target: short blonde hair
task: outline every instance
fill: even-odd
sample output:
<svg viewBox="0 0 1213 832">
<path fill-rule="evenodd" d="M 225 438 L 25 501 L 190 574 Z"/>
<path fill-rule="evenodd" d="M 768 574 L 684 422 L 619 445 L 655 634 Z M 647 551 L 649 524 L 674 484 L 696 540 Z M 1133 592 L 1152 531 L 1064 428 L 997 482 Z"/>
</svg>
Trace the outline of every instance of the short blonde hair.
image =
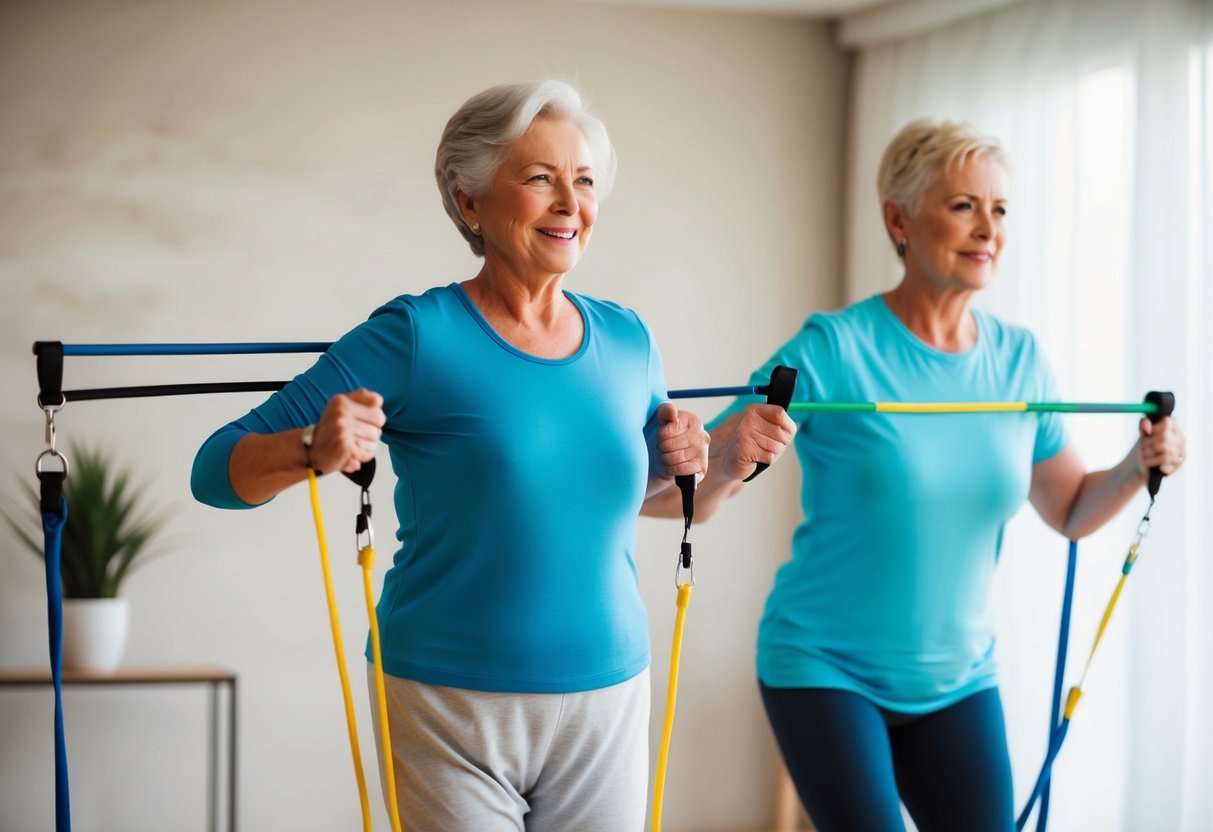
<svg viewBox="0 0 1213 832">
<path fill-rule="evenodd" d="M 987 158 L 1008 169 L 1009 161 L 1005 152 L 996 139 L 982 135 L 971 124 L 965 123 L 919 119 L 904 126 L 889 143 L 882 158 L 877 175 L 877 188 L 882 205 L 889 200 L 912 216 L 918 213 L 924 195 L 940 172 L 974 158 Z"/>
<path fill-rule="evenodd" d="M 469 229 L 459 207 L 456 194 L 461 191 L 474 197 L 483 196 L 488 190 L 498 168 L 508 154 L 511 145 L 527 131 L 535 119 L 542 117 L 566 119 L 575 123 L 584 135 L 593 158 L 595 190 L 599 199 L 604 200 L 612 188 L 616 170 L 616 155 L 603 122 L 589 111 L 581 94 L 570 84 L 556 80 L 498 85 L 473 96 L 450 118 L 441 137 L 436 155 L 435 174 L 445 210 L 476 256 L 484 256 L 484 240 Z"/>
</svg>

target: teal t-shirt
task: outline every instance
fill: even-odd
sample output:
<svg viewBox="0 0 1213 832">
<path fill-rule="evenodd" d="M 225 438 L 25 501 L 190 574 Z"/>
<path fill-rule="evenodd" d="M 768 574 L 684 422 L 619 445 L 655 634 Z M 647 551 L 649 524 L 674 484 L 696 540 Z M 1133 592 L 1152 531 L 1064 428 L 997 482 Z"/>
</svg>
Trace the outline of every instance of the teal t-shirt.
<svg viewBox="0 0 1213 832">
<path fill-rule="evenodd" d="M 667 396 L 661 361 L 648 329 L 635 313 L 612 303 L 566 293 L 582 314 L 585 337 L 576 355 L 552 361 L 523 353 L 500 338 L 457 284 L 391 300 L 325 352 L 316 364 L 255 410 L 214 434 L 199 451 L 193 474 L 194 495 L 212 506 L 248 508 L 233 492 L 226 472 L 231 449 L 245 432 L 273 432 L 315 422 L 331 396 L 364 387 L 382 394 L 387 422 L 383 435 L 397 479 L 394 498 L 400 546 L 386 575 L 378 607 L 384 670 L 393 676 L 466 689 L 530 693 L 568 692 L 606 687 L 627 680 L 649 665 L 648 629 L 634 560 L 635 530 L 650 471 L 651 417 Z"/>
<path fill-rule="evenodd" d="M 910 713 L 933 711 L 996 683 L 993 623 L 988 594 L 1005 524 L 1028 497 L 1032 465 L 1061 452 L 1067 440 L 1059 414 L 1011 413 L 966 414 L 800 413 L 794 445 L 804 473 L 801 498 L 804 518 L 793 535 L 791 560 L 779 569 L 761 620 L 758 641 L 758 676 L 771 687 L 823 687 L 854 691 L 885 708 Z M 776 364 L 799 370 L 794 401 L 1056 401 L 1052 373 L 1030 333 L 974 309 L 978 332 L 977 346 L 963 353 L 944 353 L 925 344 L 900 322 L 879 295 L 838 311 L 810 316 L 802 329 L 753 375 L 752 384 L 766 383 Z M 753 400 L 736 400 L 713 424 Z"/>
</svg>

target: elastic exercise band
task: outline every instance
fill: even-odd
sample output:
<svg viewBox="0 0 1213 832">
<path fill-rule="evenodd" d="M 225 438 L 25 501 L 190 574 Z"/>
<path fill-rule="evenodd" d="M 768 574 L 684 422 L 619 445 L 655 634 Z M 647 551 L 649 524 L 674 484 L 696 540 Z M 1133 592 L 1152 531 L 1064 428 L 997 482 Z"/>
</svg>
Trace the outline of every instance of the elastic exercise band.
<svg viewBox="0 0 1213 832">
<path fill-rule="evenodd" d="M 667 695 L 661 741 L 656 769 L 652 815 L 652 832 L 661 832 L 665 781 L 675 715 L 681 647 L 686 614 L 692 591 L 692 584 L 688 582 L 679 585 L 676 600 L 677 610 L 672 643 Z"/>
<path fill-rule="evenodd" d="M 309 492 L 319 549 L 332 635 L 344 701 L 350 746 L 362 811 L 364 832 L 371 832 L 370 809 L 358 740 L 353 701 L 346 665 L 342 636 L 332 580 L 324 521 L 320 506 L 317 478 L 314 470 L 309 468 L 308 473 Z"/>
<path fill-rule="evenodd" d="M 42 518 L 47 600 L 49 657 L 54 695 L 55 791 L 56 832 L 70 832 L 69 771 L 62 697 L 62 605 L 61 550 L 62 533 L 68 514 L 68 506 L 62 490 L 69 470 L 68 460 L 57 448 L 56 413 L 65 403 L 61 389 L 63 362 L 62 344 L 54 342 L 34 345 L 39 391 L 37 401 L 45 416 L 45 441 L 48 447 L 37 456 L 35 470 L 39 483 L 39 509 Z M 43 469 L 43 462 L 58 458 L 61 470 Z"/>
<path fill-rule="evenodd" d="M 81 401 L 205 394 L 251 392 L 271 392 L 280 390 L 288 383 L 284 381 L 249 381 L 237 382 L 193 383 L 102 388 L 63 391 L 64 401 Z"/>
<path fill-rule="evenodd" d="M 159 343 L 62 345 L 64 356 L 156 356 L 179 355 L 264 354 L 309 353 L 325 352 L 333 342 L 251 342 L 247 343 Z"/>
<path fill-rule="evenodd" d="M 401 823 L 398 810 L 394 770 L 394 753 L 390 735 L 384 678 L 381 655 L 380 638 L 374 599 L 372 573 L 375 551 L 372 544 L 359 549 L 358 561 L 362 569 L 364 592 L 369 623 L 373 662 L 373 670 L 379 719 L 380 738 L 385 774 L 387 797 L 392 829 L 396 832 L 401 832 Z"/>
<path fill-rule="evenodd" d="M 661 832 L 665 781 L 675 716 L 681 648 L 686 616 L 694 582 L 692 547 L 688 537 L 693 522 L 696 478 L 690 474 L 674 477 L 681 494 L 684 529 L 675 576 L 677 610 L 672 643 L 665 715 L 654 783 L 652 822 L 652 832 Z M 670 398 L 682 397 L 689 398 L 710 395 L 742 395 L 748 393 L 766 394 L 767 402 L 786 409 L 794 393 L 797 370 L 783 366 L 773 368 L 769 384 L 761 387 L 697 389 L 670 392 Z M 754 470 L 744 481 L 748 483 L 769 466 L 765 463 L 757 462 Z"/>
<path fill-rule="evenodd" d="M 61 498 L 59 512 L 42 511 L 42 521 L 45 539 L 45 558 L 50 659 L 55 701 L 54 715 L 56 832 L 70 832 L 71 825 L 67 754 L 62 695 L 62 594 L 60 573 L 61 535 L 67 516 L 67 502 Z"/>
<path fill-rule="evenodd" d="M 691 398 L 703 398 L 733 396 L 754 395 L 760 393 L 760 388 L 753 386 L 738 386 L 734 387 L 694 388 L 671 390 L 667 394 L 670 399 Z"/>
<path fill-rule="evenodd" d="M 1164 475 L 1159 465 L 1149 469 L 1146 488 L 1149 498 L 1149 504 L 1138 526 L 1136 539 L 1130 547 L 1122 568 L 1122 573 L 1103 615 L 1079 683 L 1070 690 L 1064 710 L 1059 714 L 1060 692 L 1063 682 L 1065 666 L 1065 651 L 1068 634 L 1071 599 L 1076 568 L 1076 543 L 1070 542 L 1066 586 L 1059 640 L 1058 660 L 1055 672 L 1053 706 L 1050 716 L 1050 734 L 1045 758 L 1033 789 L 1017 821 L 1017 830 L 1023 830 L 1038 798 L 1041 802 L 1041 809 L 1038 817 L 1037 832 L 1044 832 L 1047 822 L 1049 790 L 1053 765 L 1067 735 L 1071 721 L 1083 692 L 1083 686 L 1097 650 L 1133 566 L 1137 559 L 1140 545 L 1149 529 L 1150 515 Z M 1175 404 L 1174 393 L 1163 391 L 1149 391 L 1144 401 L 1153 407 L 1148 419 L 1155 424 L 1172 414 Z"/>
<path fill-rule="evenodd" d="M 1059 635 L 1046 748 L 1052 747 L 1059 729 L 1057 714 L 1061 713 L 1061 701 L 1064 684 L 1064 675 L 1067 662 L 1069 636 L 1074 588 L 1076 576 L 1078 543 L 1072 540 L 1068 544 L 1067 571 L 1064 587 L 1062 609 L 1059 626 Z M 1051 789 L 1051 779 L 1046 781 L 1040 795 L 1040 807 L 1037 823 L 1037 832 L 1042 832 L 1046 829 Z"/>
<path fill-rule="evenodd" d="M 1036 801 L 1041 799 L 1041 811 L 1037 826 L 1038 832 L 1043 832 L 1047 819 L 1047 792 L 1051 780 L 1052 766 L 1063 744 L 1075 711 L 1083 693 L 1083 685 L 1132 567 L 1137 559 L 1139 547 L 1148 525 L 1148 509 L 1139 528 L 1137 540 L 1131 545 L 1122 569 L 1122 573 L 1106 607 L 1091 648 L 1083 672 L 1077 685 L 1070 689 L 1060 721 L 1051 732 L 1045 759 L 1033 789 L 1017 821 L 1017 829 L 1022 830 L 1026 824 Z M 1059 673 L 1064 670 L 1064 656 L 1059 653 L 1058 667 Z M 1055 693 L 1060 690 L 1060 678 L 1055 676 Z M 1067 590 L 1072 588 L 1071 577 L 1067 577 Z M 1068 623 L 1068 617 L 1063 612 L 1063 625 Z"/>
<path fill-rule="evenodd" d="M 372 826 L 368 794 L 361 760 L 353 700 L 345 659 L 339 617 L 334 594 L 323 514 L 320 502 L 316 472 L 309 467 L 308 472 L 309 494 L 317 536 L 331 627 L 344 701 L 350 745 L 362 812 L 364 831 L 370 832 Z M 392 747 L 389 727 L 379 634 L 372 582 L 372 572 L 375 554 L 373 542 L 359 548 L 358 560 L 362 573 L 364 594 L 369 623 L 373 666 L 389 813 L 393 832 L 402 832 L 397 805 Z M 364 512 L 359 517 L 359 532 L 370 527 L 361 525 L 368 520 L 369 510 L 364 503 Z"/>
<path fill-rule="evenodd" d="M 1139 413 L 1148 415 L 1158 413 L 1158 406 L 1151 402 L 1129 403 L 1051 402 L 794 402 L 788 406 L 788 412 L 872 412 L 925 414 L 1003 412 L 1117 413 Z"/>
</svg>

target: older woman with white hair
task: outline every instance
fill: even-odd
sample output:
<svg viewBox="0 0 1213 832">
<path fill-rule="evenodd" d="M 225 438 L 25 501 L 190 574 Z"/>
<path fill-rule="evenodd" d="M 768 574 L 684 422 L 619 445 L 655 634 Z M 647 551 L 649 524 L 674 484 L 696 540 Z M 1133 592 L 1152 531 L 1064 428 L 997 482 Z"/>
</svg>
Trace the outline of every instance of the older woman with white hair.
<svg viewBox="0 0 1213 832">
<path fill-rule="evenodd" d="M 199 500 L 225 508 L 253 508 L 306 477 L 307 470 L 352 472 L 372 458 L 382 438 L 398 479 L 395 495 L 401 545 L 386 576 L 378 610 L 392 749 L 400 814 L 410 832 L 538 830 L 600 832 L 641 829 L 646 803 L 649 637 L 634 558 L 636 521 L 643 502 L 672 487 L 673 477 L 705 472 L 708 438 L 699 418 L 669 403 L 660 355 L 647 326 L 627 307 L 565 291 L 562 281 L 583 255 L 617 165 L 605 128 L 568 84 L 546 81 L 495 87 L 471 98 L 450 119 L 439 143 L 435 172 L 446 211 L 483 265 L 471 279 L 392 299 L 332 346 L 313 366 L 262 405 L 207 439 L 195 462 L 193 489 Z"/>
<path fill-rule="evenodd" d="M 1141 421 L 1136 442 L 1122 462 L 1107 471 L 1087 472 L 1056 413 L 955 415 L 926 418 L 880 413 L 854 415 L 820 412 L 801 416 L 794 443 L 802 466 L 804 519 L 794 533 L 791 560 L 779 570 L 760 625 L 757 666 L 767 714 L 802 801 L 820 832 L 891 832 L 904 830 L 899 801 L 903 801 L 919 830 L 1014 830 L 1010 767 L 994 657 L 993 621 L 987 598 L 1005 523 L 1027 499 L 1047 523 L 1071 540 L 1093 533 L 1140 492 L 1152 465 L 1171 475 L 1183 464 L 1184 437 L 1175 420 Z M 838 311 L 815 314 L 754 376 L 763 379 L 778 364 L 799 368 L 795 401 L 1057 401 L 1053 375 L 1032 334 L 971 306 L 974 296 L 993 281 L 1008 231 L 1007 163 L 1001 146 L 966 125 L 925 120 L 908 124 L 890 141 L 879 170 L 878 185 L 886 230 L 905 270 L 898 286 Z M 704 519 L 742 486 L 714 462 L 700 491 L 696 517 Z M 712 423 L 713 448 L 726 448 L 751 419 L 740 400 Z"/>
</svg>

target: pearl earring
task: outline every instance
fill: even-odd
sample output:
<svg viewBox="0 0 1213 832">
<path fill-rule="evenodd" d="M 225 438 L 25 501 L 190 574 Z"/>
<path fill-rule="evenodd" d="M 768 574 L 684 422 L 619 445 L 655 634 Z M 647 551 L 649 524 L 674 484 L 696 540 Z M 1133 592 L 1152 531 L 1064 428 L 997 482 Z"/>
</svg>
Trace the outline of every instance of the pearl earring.
<svg viewBox="0 0 1213 832">
<path fill-rule="evenodd" d="M 471 230 L 473 234 L 480 235 L 481 226 L 478 222 L 474 222 L 471 226 Z"/>
</svg>

